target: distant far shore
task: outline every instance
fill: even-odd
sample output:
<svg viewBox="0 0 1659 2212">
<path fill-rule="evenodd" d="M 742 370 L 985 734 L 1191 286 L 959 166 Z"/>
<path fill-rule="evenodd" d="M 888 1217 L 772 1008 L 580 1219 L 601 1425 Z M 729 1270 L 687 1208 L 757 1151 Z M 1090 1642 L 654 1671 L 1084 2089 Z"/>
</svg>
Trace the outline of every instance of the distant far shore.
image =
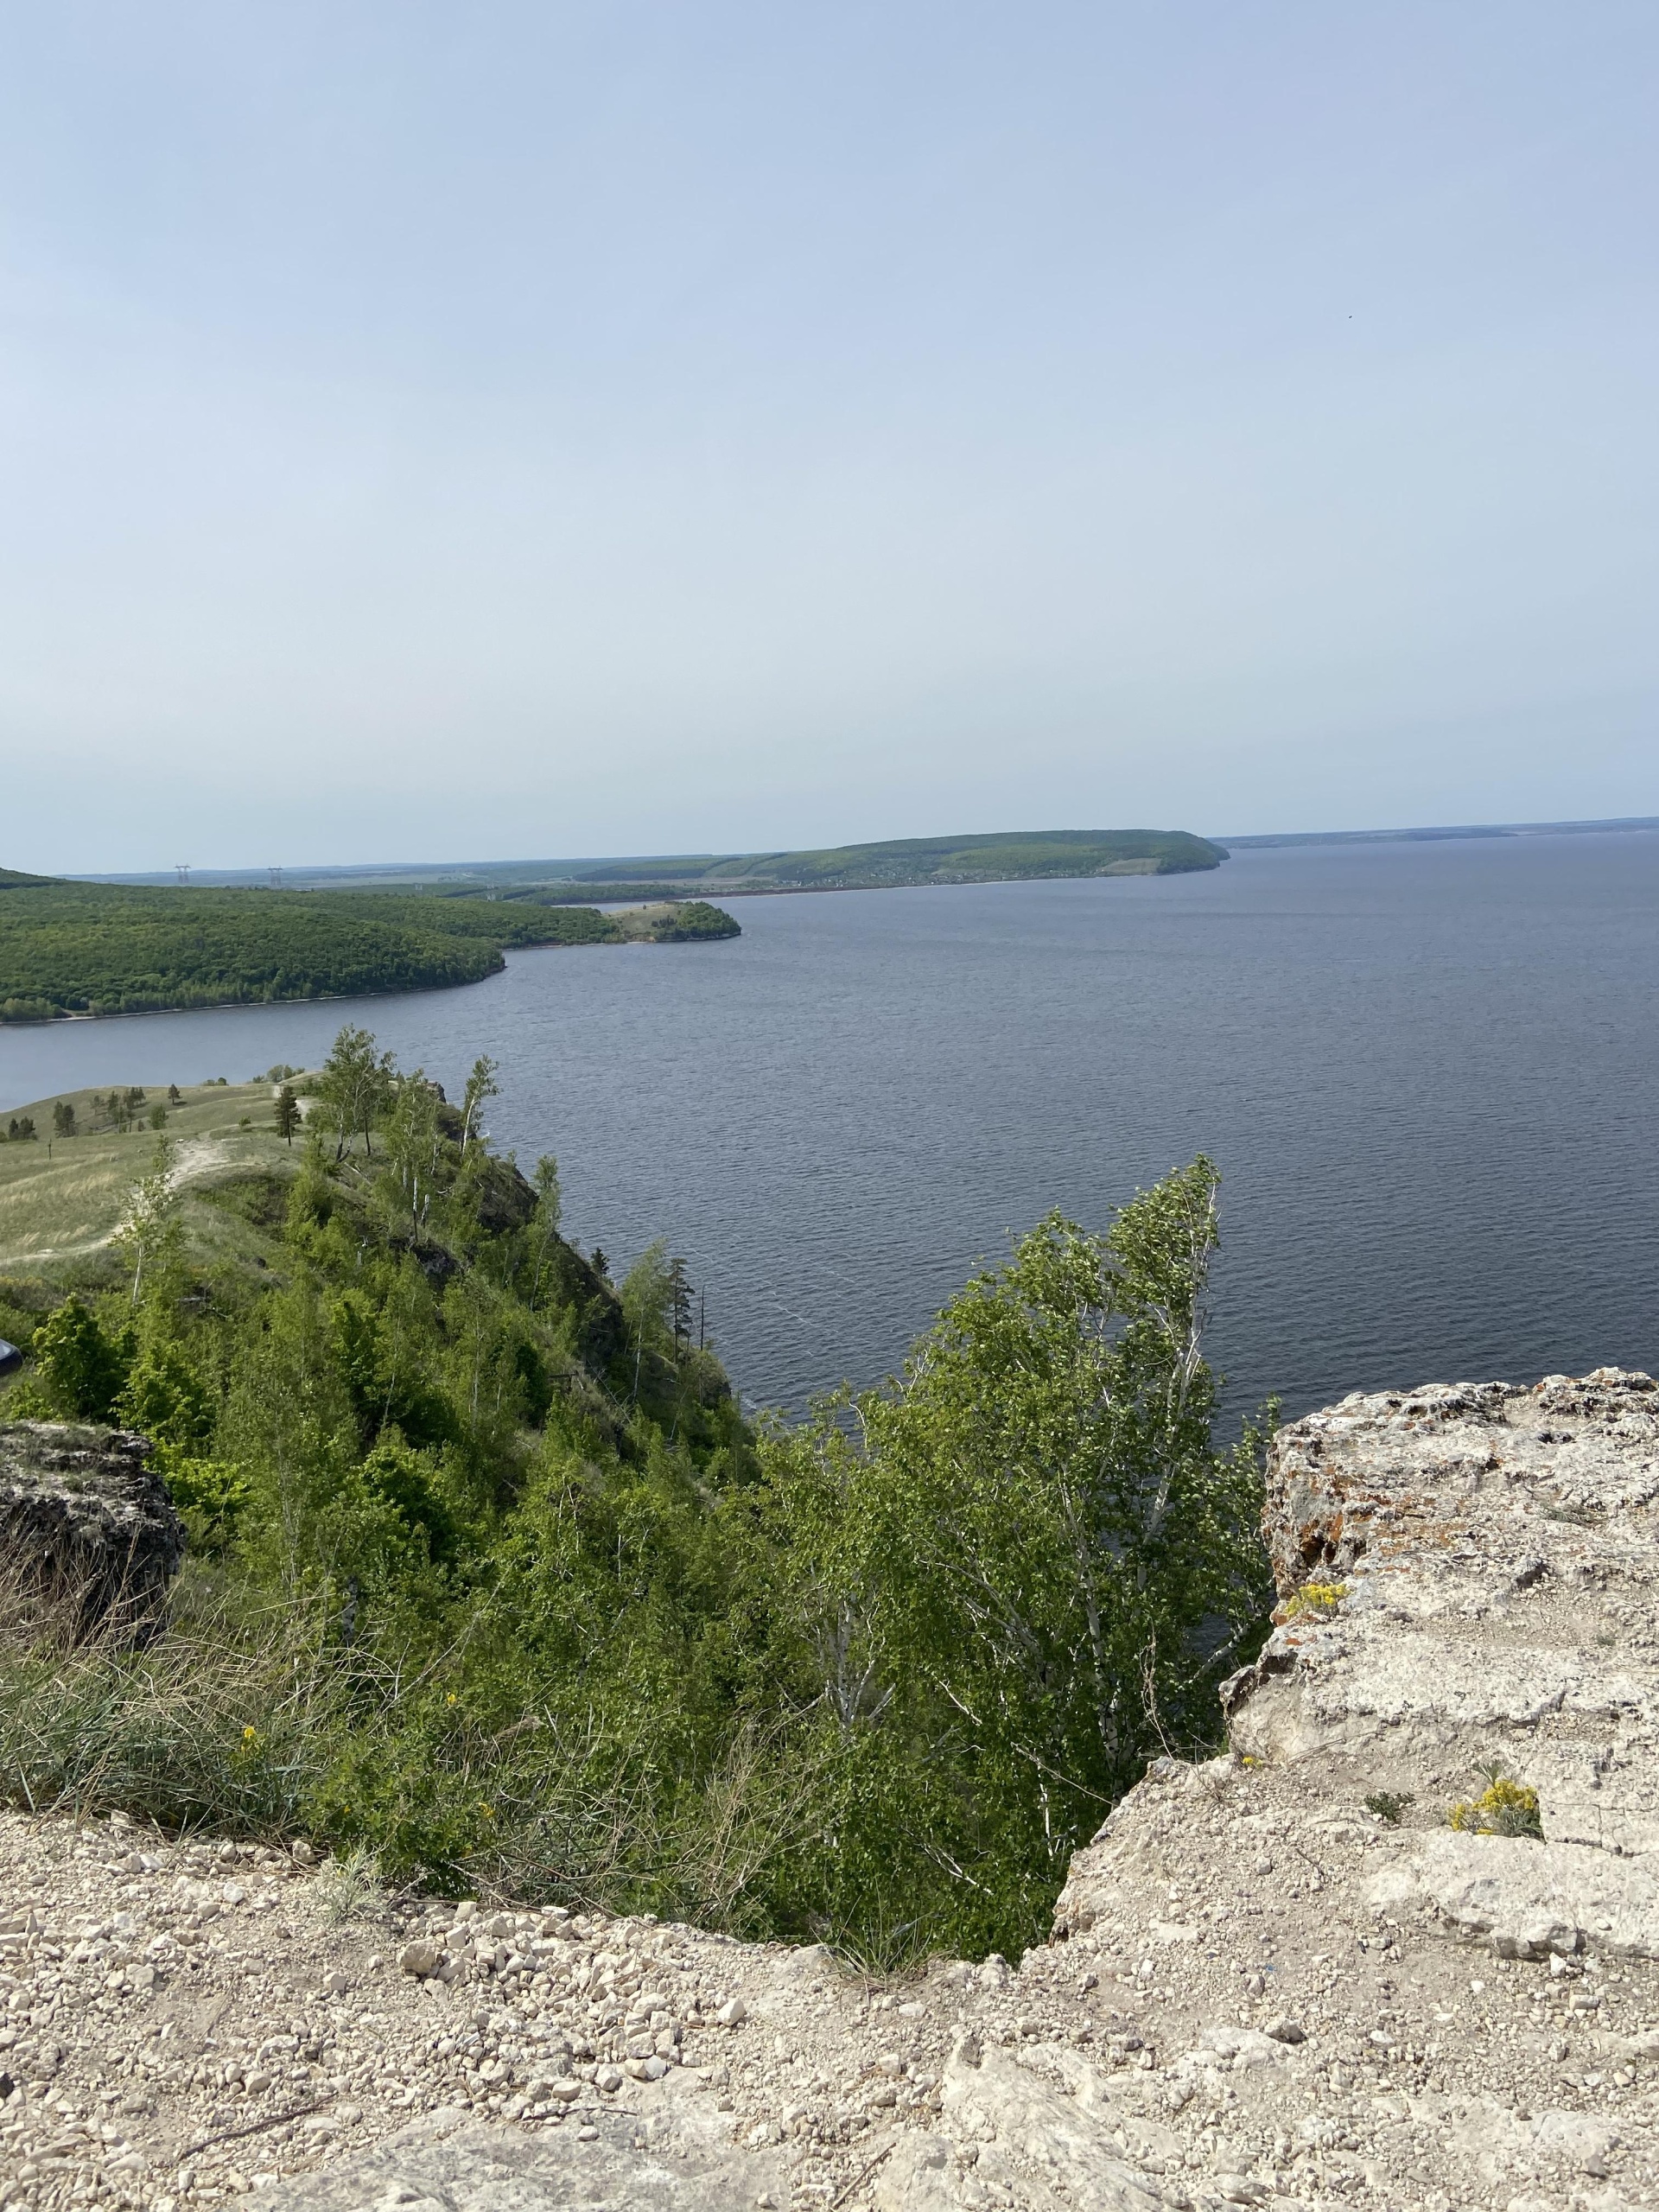
<svg viewBox="0 0 1659 2212">
<path fill-rule="evenodd" d="M 1490 824 L 1475 824 L 1231 836 L 1213 840 L 1230 850 L 1312 845 L 1510 838 L 1547 835 L 1603 833 L 1659 830 L 1659 817 Z"/>
<path fill-rule="evenodd" d="M 178 883 L 194 887 L 423 891 L 555 903 L 723 895 L 786 890 L 909 887 L 923 885 L 1128 874 L 1167 874 L 1217 868 L 1226 857 L 1224 849 L 1185 830 L 1065 830 L 963 834 L 882 841 L 823 849 L 474 863 L 421 863 L 232 870 L 176 869 Z M 163 874 L 76 877 L 85 882 L 170 885 L 174 878 Z"/>
<path fill-rule="evenodd" d="M 1205 838 L 1179 832 L 1008 832 L 954 839 L 905 840 L 818 852 L 590 856 L 505 861 L 402 861 L 232 869 L 192 868 L 187 877 L 194 887 L 384 888 L 452 885 L 497 895 L 512 888 L 563 888 L 589 903 L 633 901 L 701 884 L 730 896 L 774 894 L 782 891 L 899 887 L 897 873 L 881 884 L 851 882 L 831 873 L 814 880 L 790 880 L 790 864 L 924 853 L 960 859 L 977 846 L 979 866 L 952 874 L 914 865 L 903 883 L 1019 880 L 1028 873 L 1084 875 L 1107 872 L 1110 862 L 1033 869 L 1015 866 L 1006 874 L 985 872 L 985 849 L 1034 842 L 1172 839 L 1189 847 L 1175 867 L 1212 867 L 1230 851 L 1290 846 L 1487 838 L 1657 830 L 1659 816 L 1570 820 L 1218 835 Z M 137 886 L 174 885 L 179 871 L 75 874 L 67 880 Z"/>
</svg>

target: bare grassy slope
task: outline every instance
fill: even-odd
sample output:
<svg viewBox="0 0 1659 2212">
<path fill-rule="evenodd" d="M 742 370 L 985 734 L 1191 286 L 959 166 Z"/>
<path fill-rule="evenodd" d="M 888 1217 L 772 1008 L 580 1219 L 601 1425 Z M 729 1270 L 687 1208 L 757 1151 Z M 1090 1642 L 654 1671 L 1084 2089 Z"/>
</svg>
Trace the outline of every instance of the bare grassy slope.
<svg viewBox="0 0 1659 2212">
<path fill-rule="evenodd" d="M 0 1124 L 28 1116 L 40 1133 L 35 1141 L 0 1143 L 0 1270 L 29 1269 L 86 1256 L 106 1246 L 125 1206 L 133 1183 L 150 1162 L 157 1135 L 143 1118 L 149 1104 L 167 1102 L 165 1090 L 150 1092 L 135 1128 L 91 1130 L 98 1093 L 83 1090 L 56 1094 L 0 1118 Z M 202 1187 L 253 1167 L 281 1175 L 291 1172 L 300 1152 L 277 1137 L 273 1122 L 274 1085 L 260 1083 L 184 1090 L 181 1106 L 168 1109 L 166 1135 L 175 1141 L 177 1181 L 186 1191 L 191 1230 L 217 1252 L 236 1240 L 224 1213 L 199 1203 Z M 53 1106 L 71 1103 L 82 1135 L 52 1140 Z"/>
</svg>

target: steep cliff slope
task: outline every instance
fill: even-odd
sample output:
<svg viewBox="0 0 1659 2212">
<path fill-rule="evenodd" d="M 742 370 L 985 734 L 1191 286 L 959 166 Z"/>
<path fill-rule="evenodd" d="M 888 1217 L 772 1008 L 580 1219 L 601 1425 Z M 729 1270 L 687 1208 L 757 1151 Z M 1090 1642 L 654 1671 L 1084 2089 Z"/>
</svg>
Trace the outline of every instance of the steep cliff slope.
<svg viewBox="0 0 1659 2212">
<path fill-rule="evenodd" d="M 1283 1618 L 1259 1663 L 1229 1686 L 1233 1750 L 1204 1766 L 1160 1760 L 1074 1863 L 1051 1940 L 1020 1964 L 940 1962 L 909 1983 L 860 1978 L 823 1951 L 746 1947 L 678 1928 L 383 1898 L 293 1857 L 15 1816 L 0 1827 L 1 2202 L 132 2202 L 177 2212 L 257 2186 L 266 2206 L 486 2208 L 811 2206 L 881 2212 L 1345 2206 L 1598 2212 L 1659 2202 L 1659 1777 L 1655 1770 L 1659 1392 L 1646 1377 L 1603 1370 L 1589 1377 L 1354 1398 L 1284 1431 L 1274 1451 L 1268 1520 Z"/>
</svg>

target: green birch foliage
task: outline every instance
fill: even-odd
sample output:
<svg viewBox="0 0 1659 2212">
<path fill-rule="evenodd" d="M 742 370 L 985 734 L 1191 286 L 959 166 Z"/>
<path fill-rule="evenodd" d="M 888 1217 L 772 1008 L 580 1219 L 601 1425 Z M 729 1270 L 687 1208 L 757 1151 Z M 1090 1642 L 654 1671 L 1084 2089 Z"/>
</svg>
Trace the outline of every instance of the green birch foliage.
<svg viewBox="0 0 1659 2212">
<path fill-rule="evenodd" d="M 772 1433 L 766 1456 L 779 1538 L 796 1566 L 801 1625 L 823 1726 L 837 1741 L 844 1793 L 804 1878 L 821 1887 L 823 1916 L 968 1946 L 1035 1936 L 1070 1857 L 1160 1749 L 1192 1755 L 1217 1736 L 1217 1685 L 1262 1624 L 1269 1599 L 1261 1541 L 1258 1438 L 1222 1453 L 1211 1442 L 1217 1385 L 1200 1353 L 1203 1286 L 1216 1235 L 1216 1170 L 1202 1158 L 1129 1205 L 1103 1238 L 1052 1213 L 1020 1243 L 1007 1266 L 979 1275 L 949 1305 L 891 1387 L 823 1406 L 804 1433 Z"/>
<path fill-rule="evenodd" d="M 163 1271 L 175 1271 L 182 1255 L 182 1232 L 179 1217 L 179 1197 L 173 1148 L 167 1137 L 159 1135 L 149 1170 L 135 1182 L 124 1216 L 111 1238 L 111 1248 L 129 1262 L 132 1268 L 130 1303 L 137 1306 L 149 1272 L 152 1291 Z"/>
<path fill-rule="evenodd" d="M 392 1103 L 397 1086 L 393 1058 L 390 1053 L 378 1052 L 372 1033 L 346 1025 L 340 1032 L 315 1086 L 326 1126 L 337 1135 L 335 1160 L 341 1158 L 355 1136 L 362 1135 L 365 1154 L 372 1153 L 372 1131 Z"/>
</svg>

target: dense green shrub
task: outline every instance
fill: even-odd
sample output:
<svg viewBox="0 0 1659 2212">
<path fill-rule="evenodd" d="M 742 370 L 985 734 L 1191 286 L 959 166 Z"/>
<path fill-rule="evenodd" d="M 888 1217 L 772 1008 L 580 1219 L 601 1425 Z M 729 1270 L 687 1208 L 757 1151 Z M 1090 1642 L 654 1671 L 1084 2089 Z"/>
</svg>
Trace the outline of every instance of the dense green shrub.
<svg viewBox="0 0 1659 2212">
<path fill-rule="evenodd" d="M 78 1296 L 71 1295 L 35 1331 L 32 1346 L 41 1384 L 56 1410 L 67 1419 L 108 1421 L 113 1417 L 117 1399 L 124 1386 L 131 1355 L 130 1333 L 120 1326 L 107 1329 Z"/>
</svg>

